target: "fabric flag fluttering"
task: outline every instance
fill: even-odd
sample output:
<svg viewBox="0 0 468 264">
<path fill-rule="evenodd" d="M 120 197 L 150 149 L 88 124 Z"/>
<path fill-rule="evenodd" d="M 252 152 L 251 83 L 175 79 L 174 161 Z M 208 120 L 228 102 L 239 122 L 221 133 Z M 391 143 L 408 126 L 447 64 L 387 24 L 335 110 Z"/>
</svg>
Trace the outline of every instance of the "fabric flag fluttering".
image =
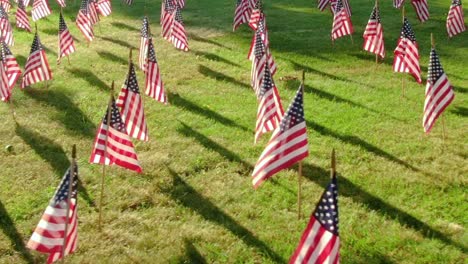
<svg viewBox="0 0 468 264">
<path fill-rule="evenodd" d="M 117 107 L 113 97 L 109 108 L 107 109 L 97 133 L 92 153 L 89 161 L 90 163 L 110 165 L 117 165 L 121 167 L 141 173 L 142 171 L 138 161 L 137 155 L 135 151 L 134 146 L 126 130 L 126 126 Z M 110 122 L 108 122 L 108 114 L 110 114 Z"/>
<path fill-rule="evenodd" d="M 5 11 L 6 12 L 8 13 L 10 11 L 11 5 L 9 0 L 0 0 L 0 5 Z"/>
<path fill-rule="evenodd" d="M 97 0 L 96 7 L 96 8 L 100 15 L 104 16 L 105 17 L 109 16 L 112 12 L 111 0 Z"/>
<path fill-rule="evenodd" d="M 5 70 L 8 80 L 8 86 L 10 90 L 11 91 L 19 78 L 20 78 L 22 72 L 16 59 L 13 55 L 12 53 L 5 42 L 1 41 L 0 40 L 1 50 L 1 57 Z"/>
<path fill-rule="evenodd" d="M 56 0 L 60 7 L 65 8 L 66 7 L 66 3 L 65 0 Z"/>
<path fill-rule="evenodd" d="M 255 31 L 257 30 L 259 21 L 260 21 L 263 15 L 263 12 L 261 0 L 257 0 L 254 7 L 253 8 L 250 16 L 248 25 Z"/>
<path fill-rule="evenodd" d="M 93 25 L 94 25 L 100 21 L 100 20 L 97 8 L 97 1 L 95 0 L 89 0 L 88 3 L 88 9 L 90 20 L 92 24 Z"/>
<path fill-rule="evenodd" d="M 11 90 L 8 84 L 8 79 L 6 71 L 6 68 L 4 64 L 4 59 L 0 60 L 0 100 L 5 102 L 9 101 L 9 100 L 11 96 Z"/>
<path fill-rule="evenodd" d="M 14 42 L 13 37 L 13 33 L 12 28 L 10 24 L 7 12 L 4 10 L 2 6 L 0 6 L 0 39 L 3 39 L 9 46 L 13 46 Z"/>
<path fill-rule="evenodd" d="M 149 27 L 148 18 L 145 16 L 143 19 L 143 24 L 142 24 L 140 41 L 139 58 L 139 66 L 141 70 L 145 71 L 146 69 L 146 65 L 148 50 L 150 31 Z"/>
<path fill-rule="evenodd" d="M 465 31 L 466 27 L 464 21 L 464 15 L 461 0 L 452 0 L 452 1 L 449 12 L 448 13 L 446 24 L 447 30 L 448 35 L 450 38 Z"/>
<path fill-rule="evenodd" d="M 26 12 L 25 6 L 23 0 L 18 0 L 18 7 L 16 13 L 16 27 L 23 29 L 24 29 L 30 32 L 31 30 L 30 24 L 29 22 L 29 18 Z"/>
<path fill-rule="evenodd" d="M 380 18 L 380 15 L 378 5 L 376 4 L 373 9 L 372 13 L 369 20 L 363 35 L 364 40 L 363 49 L 370 52 L 380 56 L 381 58 L 385 58 L 385 52 L 384 43 L 383 30 Z"/>
<path fill-rule="evenodd" d="M 43 18 L 51 14 L 51 11 L 48 2 L 48 0 L 34 0 L 33 3 L 32 16 L 32 20 L 35 22 L 42 18 Z"/>
<path fill-rule="evenodd" d="M 59 52 L 57 61 L 60 63 L 62 57 L 68 56 L 76 50 L 73 38 L 68 29 L 63 17 L 62 12 L 60 12 L 59 23 L 59 32 L 58 36 L 59 40 Z"/>
<path fill-rule="evenodd" d="M 393 6 L 396 8 L 400 9 L 403 5 L 405 0 L 393 0 Z"/>
<path fill-rule="evenodd" d="M 74 163 L 67 171 L 63 177 L 60 184 L 45 211 L 39 223 L 29 241 L 27 247 L 39 252 L 49 254 L 47 263 L 52 263 L 63 258 L 65 256 L 74 253 L 77 247 L 78 227 L 77 209 L 78 175 L 78 166 Z"/>
<path fill-rule="evenodd" d="M 81 6 L 76 19 L 76 23 L 79 29 L 80 30 L 87 41 L 90 42 L 94 39 L 93 24 L 90 17 L 88 0 L 82 0 Z"/>
<path fill-rule="evenodd" d="M 338 189 L 336 176 L 334 176 L 324 191 L 314 211 L 311 216 L 306 228 L 301 238 L 298 246 L 289 261 L 290 264 L 317 263 L 340 263 L 340 241 L 339 232 L 338 193 Z"/>
<path fill-rule="evenodd" d="M 443 69 L 435 49 L 433 47 L 430 54 L 430 60 L 428 68 L 428 75 L 426 87 L 425 98 L 423 122 L 424 132 L 429 133 L 438 118 L 453 100 L 454 98 L 454 91 Z"/>
<path fill-rule="evenodd" d="M 161 34 L 164 39 L 169 40 L 170 40 L 170 36 L 172 28 L 174 12 L 176 7 L 172 0 L 164 0 L 162 2 L 161 15 L 161 19 L 160 23 L 162 27 Z"/>
<path fill-rule="evenodd" d="M 394 52 L 395 58 L 394 56 L 393 68 L 394 72 L 402 72 L 409 73 L 415 78 L 418 83 L 422 82 L 420 70 L 418 44 L 417 44 L 414 32 L 407 18 L 405 17 L 398 44 Z"/>
<path fill-rule="evenodd" d="M 160 71 L 153 45 L 153 39 L 149 37 L 148 44 L 148 51 L 146 67 L 147 67 L 145 73 L 146 78 L 145 87 L 146 85 L 145 93 L 149 96 L 158 101 L 162 103 L 167 104 L 167 96 L 165 92 L 163 83 L 160 75 Z"/>
<path fill-rule="evenodd" d="M 251 2 L 248 0 L 237 0 L 236 5 L 234 16 L 233 27 L 233 31 L 235 31 L 240 25 L 248 23 L 250 19 L 251 11 L 252 10 L 249 4 Z"/>
<path fill-rule="evenodd" d="M 421 22 L 424 22 L 428 20 L 429 18 L 429 12 L 427 0 L 411 0 L 411 4 L 412 4 L 414 8 L 418 18 Z"/>
<path fill-rule="evenodd" d="M 320 11 L 324 11 L 327 6 L 330 5 L 331 12 L 334 13 L 338 2 L 337 0 L 318 0 L 318 8 Z M 342 0 L 342 3 L 348 15 L 351 16 L 352 14 L 349 2 L 349 0 Z"/>
<path fill-rule="evenodd" d="M 127 78 L 124 83 L 120 92 L 117 100 L 116 105 L 121 108 L 121 113 L 123 121 L 126 125 L 126 129 L 131 137 L 144 141 L 148 141 L 148 131 L 144 111 L 143 103 L 138 84 L 134 64 L 130 62 L 129 72 Z"/>
<path fill-rule="evenodd" d="M 252 176 L 252 181 L 254 188 L 258 188 L 261 183 L 280 171 L 287 168 L 304 159 L 309 155 L 307 134 L 305 118 L 304 119 L 303 96 L 303 86 L 301 85 L 287 111 L 283 117 L 280 124 L 273 133 L 267 145 L 256 164 Z"/>
<path fill-rule="evenodd" d="M 30 54 L 26 62 L 25 69 L 21 85 L 21 90 L 28 86 L 41 81 L 46 81 L 52 79 L 52 75 L 46 55 L 45 51 L 42 46 L 38 34 L 36 33 L 33 41 Z"/>
<path fill-rule="evenodd" d="M 334 10 L 334 17 L 331 36 L 333 41 L 339 38 L 347 35 L 351 35 L 354 31 L 349 15 L 344 7 L 342 0 L 337 0 L 337 4 Z"/>
<path fill-rule="evenodd" d="M 175 48 L 185 51 L 189 51 L 188 44 L 185 28 L 183 22 L 181 11 L 182 10 L 178 7 L 177 7 L 174 14 L 171 29 L 170 39 L 173 44 Z"/>
</svg>

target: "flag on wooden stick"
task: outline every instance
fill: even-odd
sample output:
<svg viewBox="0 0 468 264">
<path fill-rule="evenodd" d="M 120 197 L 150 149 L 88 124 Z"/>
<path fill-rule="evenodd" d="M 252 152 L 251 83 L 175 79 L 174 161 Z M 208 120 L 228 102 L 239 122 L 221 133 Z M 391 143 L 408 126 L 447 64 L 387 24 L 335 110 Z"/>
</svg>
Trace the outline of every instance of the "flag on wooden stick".
<svg viewBox="0 0 468 264">
<path fill-rule="evenodd" d="M 16 27 L 23 29 L 24 29 L 30 32 L 32 30 L 31 29 L 28 16 L 26 12 L 25 6 L 23 0 L 18 0 L 18 7 L 16 13 Z"/>
<path fill-rule="evenodd" d="M 145 75 L 146 77 L 146 88 L 145 93 L 149 96 L 162 103 L 167 104 L 167 96 L 165 92 L 163 83 L 160 75 L 160 71 L 153 45 L 153 39 L 150 37 L 148 41 L 148 51 Z"/>
<path fill-rule="evenodd" d="M 105 17 L 109 16 L 112 12 L 111 1 L 109 0 L 97 0 L 96 7 L 96 8 L 100 15 L 104 16 Z"/>
<path fill-rule="evenodd" d="M 380 16 L 379 9 L 377 5 L 375 5 L 363 35 L 364 40 L 363 49 L 370 52 L 380 56 L 381 58 L 385 58 L 385 50 L 384 45 L 383 30 L 382 25 L 380 20 Z"/>
<path fill-rule="evenodd" d="M 333 177 L 323 193 L 314 211 L 311 216 L 306 228 L 301 238 L 298 246 L 289 261 L 290 264 L 317 263 L 340 263 L 340 246 L 338 210 L 338 189 L 336 177 Z"/>
<path fill-rule="evenodd" d="M 274 131 L 268 144 L 262 153 L 254 168 L 252 176 L 252 180 L 254 188 L 258 188 L 261 183 L 280 171 L 288 168 L 309 156 L 306 124 L 304 116 L 303 99 L 303 86 L 301 85 L 287 111 L 283 117 L 280 124 Z"/>
<path fill-rule="evenodd" d="M 344 7 L 342 0 L 337 0 L 337 4 L 334 10 L 334 17 L 331 36 L 332 36 L 332 40 L 335 40 L 339 38 L 347 35 L 351 35 L 354 31 L 349 15 Z"/>
<path fill-rule="evenodd" d="M 51 14 L 51 11 L 48 2 L 48 0 L 34 0 L 33 3 L 32 16 L 32 20 L 35 22 L 42 18 L 43 18 Z"/>
<path fill-rule="evenodd" d="M 171 32 L 170 39 L 173 44 L 176 48 L 184 51 L 188 51 L 189 50 L 187 37 L 182 17 L 181 10 L 180 8 L 176 8 L 174 15 L 172 24 L 171 28 Z"/>
<path fill-rule="evenodd" d="M 453 100 L 454 98 L 454 91 L 443 69 L 435 49 L 433 47 L 430 54 L 430 60 L 428 68 L 428 75 L 426 87 L 425 98 L 423 122 L 424 132 L 429 133 L 438 118 Z"/>
<path fill-rule="evenodd" d="M 82 0 L 81 6 L 76 19 L 76 23 L 79 29 L 80 30 L 87 41 L 90 42 L 94 39 L 93 24 L 90 16 L 88 0 Z"/>
<path fill-rule="evenodd" d="M 418 18 L 421 22 L 424 22 L 428 20 L 429 18 L 429 12 L 427 0 L 411 0 L 411 4 L 412 4 L 414 8 Z"/>
<path fill-rule="evenodd" d="M 25 69 L 21 85 L 21 89 L 24 89 L 26 87 L 35 83 L 52 79 L 52 75 L 46 55 L 39 38 L 38 34 L 36 33 L 33 41 L 30 54 L 26 62 Z"/>
<path fill-rule="evenodd" d="M 58 63 L 60 63 L 62 57 L 68 56 L 76 50 L 75 47 L 73 38 L 70 33 L 66 24 L 63 17 L 62 12 L 60 12 L 59 23 L 59 32 L 58 36 L 59 40 L 59 46 Z"/>
<path fill-rule="evenodd" d="M 39 223 L 29 241 L 26 247 L 39 252 L 49 254 L 47 263 L 52 263 L 63 258 L 65 256 L 73 253 L 77 249 L 78 226 L 77 210 L 78 174 L 78 166 L 74 163 L 67 171 L 63 177 L 61 182 L 56 191 L 54 196 L 49 203 Z"/>
<path fill-rule="evenodd" d="M 452 0 L 452 5 L 451 3 L 450 9 L 448 13 L 446 25 L 448 35 L 450 38 L 465 31 L 466 29 L 464 21 L 464 15 L 461 0 Z"/>
<path fill-rule="evenodd" d="M 144 141 L 148 141 L 148 131 L 146 122 L 144 112 L 143 102 L 140 93 L 134 66 L 132 62 L 130 62 L 129 72 L 124 84 L 123 85 L 117 101 L 116 105 L 121 108 L 121 113 L 123 121 L 126 125 L 126 129 L 131 137 Z"/>
<path fill-rule="evenodd" d="M 11 90 L 8 84 L 8 79 L 6 71 L 6 67 L 5 67 L 3 59 L 1 60 L 0 61 L 0 100 L 5 102 L 9 101 L 10 97 L 11 97 L 12 89 Z"/>
<path fill-rule="evenodd" d="M 318 0 L 318 8 L 320 11 L 324 11 L 327 6 L 330 5 L 330 9 L 333 14 L 335 10 L 338 2 L 337 0 Z M 342 0 L 342 3 L 349 17 L 350 16 L 353 15 L 352 14 L 349 2 L 349 0 Z"/>
<path fill-rule="evenodd" d="M 407 18 L 405 17 L 398 44 L 394 52 L 395 58 L 394 56 L 393 68 L 394 72 L 406 72 L 411 74 L 415 78 L 418 83 L 422 82 L 419 63 L 419 57 L 418 44 L 417 44 L 414 32 Z"/>
<path fill-rule="evenodd" d="M 13 33 L 12 28 L 10 24 L 7 12 L 4 10 L 2 6 L 0 6 L 0 39 L 3 39 L 9 46 L 13 46 L 14 42 L 13 37 Z"/>
<path fill-rule="evenodd" d="M 0 41 L 1 49 L 1 59 L 3 63 L 7 77 L 8 81 L 8 86 L 10 90 L 12 90 L 17 81 L 20 77 L 22 72 L 16 59 L 4 41 Z"/>
<path fill-rule="evenodd" d="M 89 162 L 92 163 L 110 165 L 117 165 L 121 167 L 141 173 L 142 171 L 132 142 L 126 131 L 126 126 L 117 107 L 114 99 L 112 98 L 110 109 L 108 108 L 99 128 L 96 136 L 93 150 Z M 108 115 L 110 116 L 109 121 L 108 120 Z"/>
<path fill-rule="evenodd" d="M 162 3 L 161 20 L 161 24 L 162 28 L 161 33 L 164 39 L 171 41 L 171 36 L 172 28 L 175 12 L 176 6 L 172 0 L 164 0 Z"/>
<path fill-rule="evenodd" d="M 150 31 L 149 27 L 148 18 L 145 16 L 143 19 L 143 24 L 142 24 L 140 41 L 139 58 L 139 66 L 141 70 L 145 71 L 146 69 L 146 65 L 148 50 Z"/>
<path fill-rule="evenodd" d="M 263 15 L 263 12 L 261 0 L 257 0 L 257 1 L 253 9 L 252 10 L 249 20 L 249 26 L 255 31 L 257 30 L 259 21 Z"/>
<path fill-rule="evenodd" d="M 248 0 L 237 0 L 236 5 L 234 17 L 233 26 L 233 31 L 234 31 L 241 25 L 249 22 L 250 19 L 251 11 Z"/>
</svg>

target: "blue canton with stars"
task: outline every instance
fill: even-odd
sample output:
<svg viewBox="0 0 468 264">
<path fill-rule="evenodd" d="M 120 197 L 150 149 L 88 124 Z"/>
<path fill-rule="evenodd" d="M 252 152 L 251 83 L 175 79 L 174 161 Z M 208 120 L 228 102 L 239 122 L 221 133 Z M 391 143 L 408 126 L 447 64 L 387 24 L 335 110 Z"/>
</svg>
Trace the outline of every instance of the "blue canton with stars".
<svg viewBox="0 0 468 264">
<path fill-rule="evenodd" d="M 432 84 L 436 83 L 439 78 L 443 75 L 444 71 L 441 64 L 438 56 L 435 50 L 436 49 L 432 49 L 430 55 L 430 61 L 428 69 L 428 82 Z"/>
<path fill-rule="evenodd" d="M 371 18 L 369 19 L 373 20 L 377 20 L 380 24 L 381 20 L 378 7 L 374 7 L 373 12 L 372 10 Z"/>
<path fill-rule="evenodd" d="M 180 8 L 176 8 L 175 15 L 175 20 L 181 24 L 183 24 L 183 20 L 181 12 L 181 9 Z"/>
<path fill-rule="evenodd" d="M 115 129 L 122 133 L 126 133 L 125 125 L 123 121 L 120 113 L 117 107 L 114 98 L 112 104 L 111 116 L 110 121 L 111 119 L 111 126 Z M 107 109 L 106 113 L 103 119 L 103 124 L 107 125 L 107 117 L 109 109 Z"/>
<path fill-rule="evenodd" d="M 157 63 L 156 55 L 154 49 L 153 43 L 153 39 L 151 38 L 147 41 L 149 41 L 148 48 L 148 60 L 152 62 Z"/>
<path fill-rule="evenodd" d="M 304 116 L 303 101 L 303 90 L 302 85 L 301 85 L 298 90 L 296 95 L 293 101 L 288 108 L 288 109 L 281 122 L 280 127 L 281 132 L 283 132 L 289 129 L 302 122 L 305 122 Z"/>
<path fill-rule="evenodd" d="M 334 177 L 331 182 L 327 187 L 320 200 L 314 212 L 314 216 L 321 224 L 325 229 L 334 234 L 339 235 L 338 203 L 338 190 L 336 177 Z"/>
<path fill-rule="evenodd" d="M 62 13 L 60 13 L 59 22 L 59 33 L 61 33 L 65 31 L 66 29 L 67 31 L 67 27 L 65 23 L 64 19 L 62 15 Z"/>
<path fill-rule="evenodd" d="M 408 19 L 405 16 L 404 21 L 404 23 L 401 32 L 401 38 L 405 38 L 409 39 L 414 42 L 416 41 L 415 35 L 410 24 Z"/>
<path fill-rule="evenodd" d="M 88 13 L 88 0 L 82 0 L 81 4 L 80 9 L 83 13 L 83 14 L 87 15 Z"/>
<path fill-rule="evenodd" d="M 68 198 L 69 187 L 70 179 L 70 168 L 69 168 L 63 177 L 60 184 L 55 193 L 50 203 L 51 206 L 57 205 L 61 203 L 62 201 L 66 201 Z M 72 192 L 70 198 L 75 199 L 77 198 L 78 182 L 78 167 L 75 163 L 74 170 L 72 184 L 71 188 Z"/>
<path fill-rule="evenodd" d="M 8 19 L 8 15 L 4 8 L 2 8 L 4 7 L 0 5 L 0 18 L 4 18 Z"/>
<path fill-rule="evenodd" d="M 344 7 L 343 2 L 342 4 L 342 0 L 338 0 L 335 8 L 335 13 L 340 12 Z"/>
<path fill-rule="evenodd" d="M 139 88 L 135 71 L 135 68 L 133 63 L 131 63 L 130 66 L 130 70 L 129 75 L 126 81 L 126 87 L 133 92 L 139 94 Z"/>
<path fill-rule="evenodd" d="M 453 0 L 451 5 L 454 6 L 461 6 L 462 5 L 461 0 Z"/>
<path fill-rule="evenodd" d="M 148 24 L 148 19 L 146 16 L 143 18 L 143 22 L 141 30 L 141 37 L 146 38 L 150 37 L 149 36 L 149 31 L 148 27 L 149 23 Z"/>
<path fill-rule="evenodd" d="M 42 45 L 39 38 L 38 34 L 36 33 L 34 37 L 33 43 L 31 49 L 30 54 L 31 54 L 39 50 L 42 50 Z"/>
<path fill-rule="evenodd" d="M 259 31 L 257 31 L 255 35 L 255 45 L 254 50 L 255 56 L 257 59 L 261 59 L 265 53 L 265 47 L 261 37 L 261 35 Z"/>
<path fill-rule="evenodd" d="M 264 76 L 263 80 L 263 84 L 262 86 L 259 94 L 260 98 L 264 96 L 267 92 L 273 88 L 273 82 L 268 64 L 265 64 Z"/>
</svg>

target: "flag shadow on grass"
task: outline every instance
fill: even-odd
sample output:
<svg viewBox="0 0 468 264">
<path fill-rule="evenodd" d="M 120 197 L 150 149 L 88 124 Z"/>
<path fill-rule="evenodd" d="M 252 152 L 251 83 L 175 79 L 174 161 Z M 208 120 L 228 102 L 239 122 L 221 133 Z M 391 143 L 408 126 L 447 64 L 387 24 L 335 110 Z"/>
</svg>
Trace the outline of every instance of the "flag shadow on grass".
<svg viewBox="0 0 468 264">
<path fill-rule="evenodd" d="M 98 36 L 96 37 L 107 42 L 113 43 L 126 48 L 131 48 L 136 49 L 136 47 L 132 45 L 127 42 L 120 40 L 107 37 L 102 37 Z"/>
<path fill-rule="evenodd" d="M 229 65 L 237 67 L 241 67 L 239 64 L 232 62 L 215 54 L 201 51 L 192 50 L 191 52 L 198 56 L 202 57 L 208 60 L 217 61 L 222 62 Z"/>
<path fill-rule="evenodd" d="M 455 109 L 450 110 L 450 112 L 456 115 L 458 115 L 462 117 L 468 117 L 468 108 L 464 107 L 460 107 L 456 106 L 456 107 L 453 108 Z"/>
<path fill-rule="evenodd" d="M 234 121 L 230 119 L 225 117 L 214 111 L 206 108 L 201 107 L 194 103 L 182 97 L 178 94 L 174 94 L 170 93 L 169 97 L 171 105 L 187 110 L 196 114 L 203 116 L 208 119 L 212 119 L 221 124 L 227 126 L 240 129 L 247 132 L 251 131 L 247 128 L 238 124 Z"/>
<path fill-rule="evenodd" d="M 29 252 L 25 245 L 22 235 L 18 231 L 15 226 L 13 221 L 9 215 L 1 201 L 0 202 L 0 227 L 5 235 L 11 240 L 12 247 L 17 251 L 26 262 L 31 264 L 36 262 L 33 257 Z"/>
<path fill-rule="evenodd" d="M 83 79 L 92 87 L 98 87 L 100 90 L 105 91 L 109 91 L 110 87 L 91 71 L 77 68 L 73 68 L 71 69 L 67 68 L 66 70 L 71 73 L 74 77 L 81 79 Z"/>
<path fill-rule="evenodd" d="M 118 22 L 111 22 L 111 25 L 120 29 L 122 29 L 132 31 L 140 31 L 140 29 L 135 27 L 133 27 L 124 23 Z"/>
<path fill-rule="evenodd" d="M 215 41 L 211 40 L 207 38 L 203 38 L 199 36 L 189 33 L 188 34 L 188 38 L 189 40 L 193 40 L 199 42 L 205 43 L 213 45 L 231 50 L 231 49 Z"/>
<path fill-rule="evenodd" d="M 197 213 L 205 219 L 218 225 L 224 227 L 250 247 L 256 248 L 276 263 L 284 263 L 285 261 L 282 257 L 275 252 L 264 242 L 260 240 L 249 230 L 241 225 L 233 218 L 219 208 L 212 202 L 199 193 L 191 186 L 187 183 L 174 171 L 170 168 L 168 168 L 173 180 L 173 186 L 167 189 L 162 191 L 170 196 L 174 200 Z"/>
<path fill-rule="evenodd" d="M 240 86 L 244 88 L 250 89 L 250 86 L 237 80 L 234 78 L 226 75 L 220 72 L 219 72 L 212 70 L 209 68 L 202 65 L 199 65 L 199 67 L 198 71 L 202 74 L 217 81 L 220 80 L 226 81 L 233 84 L 237 86 Z"/>
<path fill-rule="evenodd" d="M 206 264 L 207 262 L 205 259 L 197 249 L 194 245 L 193 242 L 188 239 L 184 239 L 185 253 L 185 255 L 181 256 L 177 259 L 176 263 L 180 264 L 189 263 Z"/>
<path fill-rule="evenodd" d="M 64 174 L 70 165 L 70 161 L 68 157 L 62 147 L 53 141 L 48 138 L 41 135 L 36 132 L 32 131 L 27 128 L 17 124 L 15 131 L 18 136 L 28 145 L 45 161 L 51 166 L 54 172 L 58 177 L 62 178 Z M 95 202 L 89 195 L 81 180 L 82 179 L 78 179 L 78 185 L 79 195 L 87 202 L 90 207 L 95 207 Z"/>
<path fill-rule="evenodd" d="M 56 89 L 52 90 L 26 89 L 25 94 L 31 98 L 39 102 L 55 107 L 57 111 L 54 115 L 50 115 L 51 119 L 60 121 L 65 127 L 67 129 L 75 134 L 80 134 L 88 138 L 94 138 L 96 128 L 93 122 L 82 112 L 80 108 L 73 103 L 68 96 Z"/>
<path fill-rule="evenodd" d="M 462 244 L 451 239 L 443 233 L 435 229 L 408 213 L 399 209 L 392 205 L 377 197 L 356 185 L 343 176 L 339 175 L 337 178 L 339 187 L 339 194 L 350 198 L 354 201 L 366 205 L 369 209 L 379 213 L 385 217 L 397 221 L 404 228 L 408 227 L 418 232 L 423 236 L 430 239 L 436 239 L 448 245 L 452 245 L 466 252 L 467 248 Z M 320 185 L 324 188 L 326 187 L 330 180 L 330 172 L 305 162 L 304 167 L 304 177 Z"/>
<path fill-rule="evenodd" d="M 118 63 L 119 64 L 124 65 L 128 64 L 128 60 L 125 59 L 121 57 L 117 56 L 112 53 L 105 51 L 97 51 L 97 53 L 100 57 L 109 61 Z"/>
</svg>

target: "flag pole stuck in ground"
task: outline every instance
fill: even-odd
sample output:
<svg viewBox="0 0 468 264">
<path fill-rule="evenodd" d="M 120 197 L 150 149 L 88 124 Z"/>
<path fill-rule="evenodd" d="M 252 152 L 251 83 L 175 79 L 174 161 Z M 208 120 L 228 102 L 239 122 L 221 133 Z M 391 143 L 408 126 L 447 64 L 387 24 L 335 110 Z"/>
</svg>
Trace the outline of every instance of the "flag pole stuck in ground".
<svg viewBox="0 0 468 264">
<path fill-rule="evenodd" d="M 68 234 L 70 211 L 71 197 L 73 190 L 72 191 L 73 183 L 72 185 L 75 174 L 76 160 L 76 145 L 74 144 L 72 148 L 72 158 L 70 167 L 69 182 L 67 199 L 66 212 L 66 220 L 64 230 L 64 234 Z M 66 251 L 67 239 L 67 235 L 64 235 L 63 241 L 62 252 L 62 261 L 64 264 L 64 258 Z"/>
<path fill-rule="evenodd" d="M 302 205 L 302 181 L 303 161 L 301 160 L 298 165 L 298 219 L 300 220 L 302 216 L 302 209 L 301 211 Z M 302 73 L 302 82 L 301 86 L 302 92 L 304 95 L 305 76 L 305 70 L 303 70 Z"/>
<path fill-rule="evenodd" d="M 400 97 L 404 98 L 405 96 L 405 79 L 404 81 L 405 76 L 403 74 L 402 77 L 402 96 Z M 405 7 L 403 4 L 402 9 L 402 22 L 404 25 L 405 19 Z"/>
</svg>

